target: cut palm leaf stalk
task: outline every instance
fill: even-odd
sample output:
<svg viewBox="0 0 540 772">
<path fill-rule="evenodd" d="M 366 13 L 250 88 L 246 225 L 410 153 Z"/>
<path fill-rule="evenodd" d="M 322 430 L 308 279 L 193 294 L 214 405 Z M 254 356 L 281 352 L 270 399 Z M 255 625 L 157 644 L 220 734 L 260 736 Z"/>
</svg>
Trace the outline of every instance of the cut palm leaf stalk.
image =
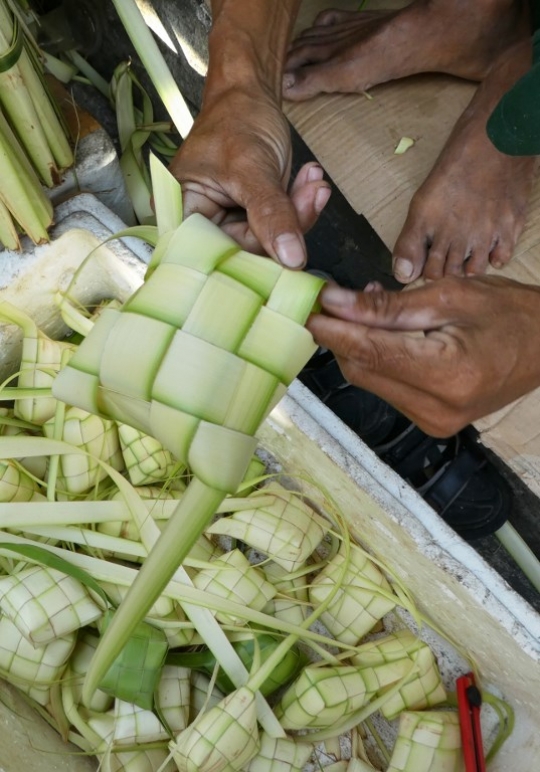
<svg viewBox="0 0 540 772">
<path fill-rule="evenodd" d="M 330 529 L 329 521 L 319 516 L 295 493 L 284 488 L 278 483 L 272 482 L 250 498 L 253 504 L 253 509 L 239 511 L 226 518 L 220 518 L 205 530 L 207 534 L 226 535 L 240 540 L 252 547 L 268 555 L 276 563 L 288 571 L 293 572 L 300 568 L 314 551 Z M 273 500 L 271 505 L 257 506 L 257 496 L 267 497 L 272 493 Z"/>
<path fill-rule="evenodd" d="M 105 98 L 110 99 L 111 97 L 111 93 L 110 85 L 89 63 L 89 62 L 74 49 L 65 52 L 66 57 Z"/>
<path fill-rule="evenodd" d="M 538 592 L 540 592 L 540 561 L 514 527 L 507 520 L 495 533 L 496 536 Z"/>
<path fill-rule="evenodd" d="M 419 710 L 435 706 L 446 701 L 447 695 L 434 656 L 429 646 L 407 629 L 399 631 L 383 638 L 359 646 L 356 653 L 351 657 L 351 663 L 358 667 L 366 683 L 378 695 L 384 694 L 390 686 L 404 677 L 410 669 L 412 662 L 416 665 L 415 670 L 396 694 L 382 705 L 381 710 L 382 715 L 391 720 L 404 710 Z"/>
<path fill-rule="evenodd" d="M 75 346 L 68 342 L 53 340 L 40 330 L 32 318 L 22 311 L 7 301 L 1 301 L 0 306 L 0 319 L 20 327 L 23 333 L 21 362 L 18 378 L 18 384 L 20 389 L 50 388 L 56 375 L 60 369 L 63 352 L 75 351 Z M 16 400 L 14 410 L 15 417 L 33 424 L 40 425 L 54 416 L 57 402 L 53 397 L 46 398 L 24 399 Z"/>
<path fill-rule="evenodd" d="M 37 244 L 49 241 L 48 230 L 53 221 L 53 208 L 25 154 L 2 112 L 0 110 L 0 177 L 3 181 L 0 191 L 0 200 L 8 211 L 15 222 L 32 241 Z M 17 239 L 17 249 L 21 248 Z"/>
<path fill-rule="evenodd" d="M 463 766 L 462 748 L 458 713 L 451 711 L 428 711 L 424 712 L 405 712 L 400 715 L 398 734 L 387 772 L 433 772 L 438 769 L 447 772 L 462 772 Z"/>
<path fill-rule="evenodd" d="M 150 136 L 150 131 L 138 128 L 133 98 L 133 85 L 137 85 L 142 95 L 143 105 L 143 122 L 150 123 L 153 119 L 153 109 L 150 99 L 133 74 L 130 63 L 123 63 L 116 68 L 113 76 L 111 92 L 114 100 L 121 152 L 120 165 L 128 193 L 138 221 L 142 224 L 152 224 L 155 220 L 155 215 L 151 205 L 151 180 L 142 153 L 142 148 Z"/>
<path fill-rule="evenodd" d="M 193 478 L 103 637 L 85 682 L 84 699 L 88 701 L 107 670 L 123 648 L 137 624 L 144 617 L 206 527 L 226 495 L 235 493 L 244 477 L 257 443 L 253 434 L 316 348 L 310 333 L 303 326 L 313 308 L 323 282 L 312 275 L 291 272 L 266 259 L 242 252 L 236 243 L 203 217 L 195 214 L 179 226 L 167 243 L 167 247 L 152 275 L 119 311 L 105 308 L 92 330 L 52 385 L 55 397 L 133 426 L 156 438 L 179 460 L 189 465 Z M 221 268 L 236 256 L 250 267 L 244 280 L 229 277 Z M 238 259 L 232 269 L 239 275 Z"/>
<path fill-rule="evenodd" d="M 23 147 L 26 154 L 45 185 L 51 187 L 60 181 L 60 171 L 73 165 L 73 155 L 65 134 L 65 130 L 52 104 L 36 57 L 30 54 L 31 49 L 25 42 L 26 33 L 22 29 L 18 18 L 12 14 L 11 7 L 3 0 L 0 4 L 0 102 Z"/>
<path fill-rule="evenodd" d="M 185 138 L 189 132 L 193 123 L 193 118 L 179 89 L 139 8 L 135 0 L 113 0 L 114 5 L 130 39 L 163 103 L 181 137 Z"/>
<path fill-rule="evenodd" d="M 10 251 L 17 251 L 20 247 L 19 235 L 15 224 L 8 208 L 1 199 L 0 202 L 0 244 Z"/>
<path fill-rule="evenodd" d="M 52 55 L 42 49 L 41 55 L 45 72 L 50 74 L 58 81 L 66 85 L 72 81 L 78 72 L 78 68 L 72 63 L 67 62 Z"/>
</svg>

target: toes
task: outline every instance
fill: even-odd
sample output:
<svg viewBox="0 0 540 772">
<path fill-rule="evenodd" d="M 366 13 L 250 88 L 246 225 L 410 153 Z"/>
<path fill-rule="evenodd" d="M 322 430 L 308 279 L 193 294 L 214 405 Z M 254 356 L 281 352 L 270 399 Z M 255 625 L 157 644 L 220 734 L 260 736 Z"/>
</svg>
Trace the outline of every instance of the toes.
<svg viewBox="0 0 540 772">
<path fill-rule="evenodd" d="M 511 258 L 513 253 L 513 247 L 509 242 L 500 240 L 495 246 L 489 255 L 489 261 L 494 268 L 501 269 L 506 265 L 507 265 Z M 487 259 L 486 261 L 486 268 L 487 266 Z"/>
<path fill-rule="evenodd" d="M 455 276 L 462 277 L 465 272 L 465 265 L 467 260 L 471 254 L 472 250 L 466 242 L 460 239 L 458 239 L 451 242 L 448 247 L 446 261 L 444 267 L 444 276 Z"/>
<path fill-rule="evenodd" d="M 464 266 L 465 276 L 485 275 L 488 266 L 490 254 L 489 245 L 484 245 L 482 246 L 475 246 L 470 256 Z"/>
<path fill-rule="evenodd" d="M 288 52 L 285 67 L 286 72 L 296 71 L 300 68 L 311 64 L 315 64 L 324 61 L 328 58 L 326 47 L 315 44 L 302 43 L 304 44 L 292 47 Z"/>
<path fill-rule="evenodd" d="M 313 24 L 314 27 L 327 26 L 331 26 L 341 22 L 344 18 L 345 12 L 340 11 L 335 9 L 328 9 L 321 12 L 317 15 Z"/>
<path fill-rule="evenodd" d="M 313 97 L 322 93 L 332 93 L 339 90 L 337 86 L 337 79 L 334 73 L 334 67 L 327 64 L 320 65 L 306 66 L 292 72 L 286 72 L 283 79 L 283 96 L 287 99 L 293 101 L 302 101 Z"/>
<path fill-rule="evenodd" d="M 321 12 L 317 15 L 313 24 L 314 27 L 327 26 L 331 26 L 343 23 L 357 22 L 360 18 L 364 21 L 382 17 L 386 13 L 383 11 L 341 11 L 337 9 L 328 9 Z"/>
<path fill-rule="evenodd" d="M 443 278 L 448 254 L 448 245 L 441 244 L 434 248 L 433 245 L 429 250 L 423 273 L 425 279 L 436 280 Z"/>
</svg>

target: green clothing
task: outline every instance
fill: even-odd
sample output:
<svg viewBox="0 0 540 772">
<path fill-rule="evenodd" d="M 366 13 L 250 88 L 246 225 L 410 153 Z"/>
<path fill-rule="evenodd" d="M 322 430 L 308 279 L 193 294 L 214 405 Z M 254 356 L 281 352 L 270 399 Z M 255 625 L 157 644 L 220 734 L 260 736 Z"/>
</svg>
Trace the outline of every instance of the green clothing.
<svg viewBox="0 0 540 772">
<path fill-rule="evenodd" d="M 533 42 L 533 66 L 502 98 L 487 122 L 487 132 L 490 139 L 499 151 L 512 156 L 527 156 L 540 155 L 540 0 L 533 0 L 532 12 L 534 29 Z"/>
</svg>

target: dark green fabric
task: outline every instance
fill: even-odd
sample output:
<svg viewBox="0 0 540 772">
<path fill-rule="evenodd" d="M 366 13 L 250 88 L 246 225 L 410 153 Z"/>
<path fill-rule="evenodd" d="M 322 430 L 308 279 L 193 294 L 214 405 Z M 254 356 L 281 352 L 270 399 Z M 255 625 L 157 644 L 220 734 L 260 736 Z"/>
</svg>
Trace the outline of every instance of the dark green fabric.
<svg viewBox="0 0 540 772">
<path fill-rule="evenodd" d="M 502 98 L 487 122 L 487 132 L 490 139 L 499 151 L 512 156 L 525 156 L 540 155 L 540 28 L 533 35 L 533 64 L 530 71 L 523 76 Z"/>
<path fill-rule="evenodd" d="M 530 0 L 530 8 L 532 23 L 532 31 L 534 32 L 540 29 L 540 0 Z"/>
</svg>

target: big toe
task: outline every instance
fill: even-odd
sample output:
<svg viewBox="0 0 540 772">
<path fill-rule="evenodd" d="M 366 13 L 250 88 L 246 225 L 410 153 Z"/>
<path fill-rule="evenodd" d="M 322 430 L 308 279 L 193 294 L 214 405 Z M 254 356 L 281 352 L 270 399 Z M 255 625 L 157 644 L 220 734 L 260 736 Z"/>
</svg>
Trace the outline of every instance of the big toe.
<svg viewBox="0 0 540 772">
<path fill-rule="evenodd" d="M 420 276 L 424 268 L 427 256 L 427 237 L 424 229 L 408 229 L 407 222 L 396 242 L 393 253 L 393 270 L 395 278 L 401 283 L 406 284 L 413 282 Z"/>
</svg>

